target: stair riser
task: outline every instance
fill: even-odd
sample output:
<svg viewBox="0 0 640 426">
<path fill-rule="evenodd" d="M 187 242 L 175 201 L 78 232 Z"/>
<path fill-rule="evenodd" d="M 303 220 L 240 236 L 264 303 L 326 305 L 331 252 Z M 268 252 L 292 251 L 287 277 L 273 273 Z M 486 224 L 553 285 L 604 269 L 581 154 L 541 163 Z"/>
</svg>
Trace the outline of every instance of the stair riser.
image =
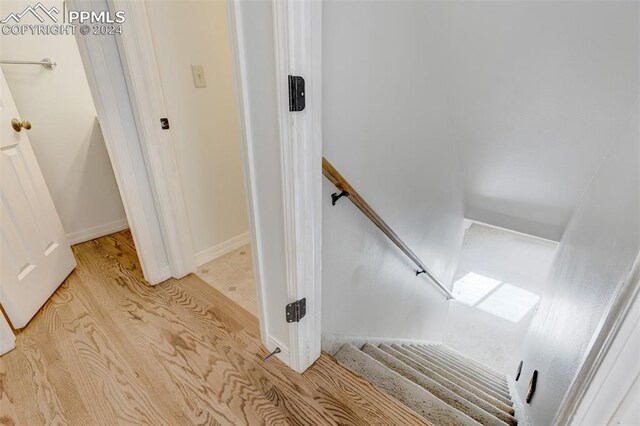
<svg viewBox="0 0 640 426">
<path fill-rule="evenodd" d="M 462 362 L 465 362 L 475 367 L 476 368 L 502 380 L 507 383 L 505 376 L 502 372 L 500 372 L 482 364 L 471 358 L 459 353 L 451 348 L 447 347 L 444 345 L 435 345 L 437 349 L 438 349 L 446 353 Z"/>
<path fill-rule="evenodd" d="M 449 351 L 442 350 L 439 346 L 434 345 L 428 347 L 435 351 L 445 358 L 457 365 L 463 366 L 469 370 L 482 377 L 486 378 L 487 380 L 497 384 L 506 389 L 508 389 L 508 385 L 504 375 L 500 376 L 487 371 L 486 369 L 477 368 L 476 366 L 462 359 L 452 355 Z"/>
<path fill-rule="evenodd" d="M 432 364 L 445 371 L 450 375 L 454 376 L 459 380 L 463 381 L 476 388 L 507 405 L 511 406 L 512 404 L 509 398 L 491 389 L 486 386 L 459 373 L 455 370 L 443 364 L 436 358 L 416 348 L 410 346 L 406 346 L 407 349 L 412 351 L 429 361 Z"/>
<path fill-rule="evenodd" d="M 428 350 L 416 346 L 416 349 L 428 354 L 438 361 L 441 364 L 445 366 L 455 373 L 467 378 L 475 383 L 477 383 L 490 390 L 504 397 L 505 398 L 509 399 L 509 392 L 501 387 L 489 382 L 481 377 L 470 372 L 463 368 L 461 368 L 454 364 L 449 362 L 438 354 Z"/>
<path fill-rule="evenodd" d="M 432 380 L 439 385 L 447 389 L 466 401 L 473 406 L 478 408 L 499 420 L 511 426 L 516 426 L 517 422 L 514 417 L 472 394 L 454 383 L 449 381 L 426 368 L 409 357 L 398 351 L 386 345 L 381 345 L 379 349 L 394 357 L 416 371 Z M 426 389 L 435 394 L 428 388 Z"/>
<path fill-rule="evenodd" d="M 457 369 L 478 378 L 487 383 L 504 392 L 509 393 L 508 386 L 505 380 L 493 377 L 466 364 L 462 363 L 439 350 L 434 346 L 420 346 L 420 348 L 430 351 L 434 356 L 438 356 L 449 364 L 453 366 Z"/>
<path fill-rule="evenodd" d="M 405 355 L 441 377 L 456 385 L 490 404 L 500 410 L 510 415 L 514 414 L 513 408 L 509 405 L 490 395 L 469 383 L 451 374 L 445 370 L 432 363 L 420 355 L 410 350 L 395 344 L 391 346 L 393 350 L 395 350 Z"/>
<path fill-rule="evenodd" d="M 477 422 L 443 402 L 416 384 L 408 380 L 359 350 L 350 345 L 344 345 L 335 355 L 336 359 L 345 366 L 400 402 L 430 422 L 436 425 L 469 426 L 478 426 Z"/>
<path fill-rule="evenodd" d="M 471 404 L 466 400 L 413 369 L 395 357 L 371 345 L 364 345 L 362 351 L 397 373 L 420 386 L 439 399 L 443 402 L 465 414 L 485 426 L 505 426 L 506 424 L 478 407 Z"/>
</svg>

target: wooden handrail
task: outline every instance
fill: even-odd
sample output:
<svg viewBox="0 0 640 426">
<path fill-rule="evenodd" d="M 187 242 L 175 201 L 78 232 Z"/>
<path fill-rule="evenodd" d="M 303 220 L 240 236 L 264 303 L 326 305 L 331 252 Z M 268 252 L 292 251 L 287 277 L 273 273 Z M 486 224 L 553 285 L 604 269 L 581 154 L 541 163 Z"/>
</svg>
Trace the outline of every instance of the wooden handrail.
<svg viewBox="0 0 640 426">
<path fill-rule="evenodd" d="M 323 157 L 322 164 L 323 174 L 337 189 L 341 191 L 340 194 L 332 194 L 333 204 L 341 197 L 346 196 L 357 208 L 361 210 L 368 219 L 372 222 L 404 253 L 414 262 L 419 269 L 415 274 L 418 275 L 423 273 L 428 276 L 431 280 L 445 295 L 449 299 L 454 299 L 453 295 L 440 281 L 424 264 L 418 257 L 400 238 L 389 226 L 346 180 L 331 164 L 327 159 Z"/>
</svg>

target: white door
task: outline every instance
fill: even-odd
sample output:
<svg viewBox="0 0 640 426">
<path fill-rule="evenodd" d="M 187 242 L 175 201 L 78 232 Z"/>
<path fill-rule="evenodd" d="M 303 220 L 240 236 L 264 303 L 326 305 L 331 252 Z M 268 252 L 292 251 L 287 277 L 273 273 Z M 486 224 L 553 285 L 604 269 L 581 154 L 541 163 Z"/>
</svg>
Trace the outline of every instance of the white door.
<svg viewBox="0 0 640 426">
<path fill-rule="evenodd" d="M 23 328 L 75 267 L 76 263 L 29 141 L 28 130 L 22 128 L 19 132 L 13 129 L 11 119 L 23 121 L 24 117 L 20 117 L 4 76 L 1 72 L 0 97 L 0 293 L 0 302 L 15 329 Z"/>
</svg>

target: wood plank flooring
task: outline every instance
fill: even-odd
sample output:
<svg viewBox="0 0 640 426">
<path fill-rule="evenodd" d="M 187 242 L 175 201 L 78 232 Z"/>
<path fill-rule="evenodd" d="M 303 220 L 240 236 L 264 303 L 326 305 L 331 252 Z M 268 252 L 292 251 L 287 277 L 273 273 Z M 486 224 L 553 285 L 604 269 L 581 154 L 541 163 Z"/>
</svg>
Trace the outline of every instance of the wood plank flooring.
<svg viewBox="0 0 640 426">
<path fill-rule="evenodd" d="M 105 425 L 132 424 L 174 425 L 307 424 L 311 425 L 364 424 L 424 424 L 421 418 L 349 371 L 325 353 L 304 375 L 293 372 L 277 360 L 261 361 L 266 352 L 260 342 L 258 322 L 254 316 L 194 275 L 151 287 L 144 282 L 130 233 L 125 231 L 73 247 L 78 267 L 26 328 L 17 335 L 17 349 L 0 358 L 0 425 L 41 425 L 48 424 Z"/>
</svg>

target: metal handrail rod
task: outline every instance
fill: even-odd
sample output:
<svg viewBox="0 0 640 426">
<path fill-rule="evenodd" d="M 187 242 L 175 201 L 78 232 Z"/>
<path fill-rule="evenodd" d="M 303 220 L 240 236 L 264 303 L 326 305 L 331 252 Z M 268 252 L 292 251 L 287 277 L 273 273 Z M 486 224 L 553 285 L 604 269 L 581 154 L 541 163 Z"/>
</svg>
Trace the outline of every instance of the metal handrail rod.
<svg viewBox="0 0 640 426">
<path fill-rule="evenodd" d="M 453 295 L 444 285 L 426 266 L 418 257 L 400 238 L 389 226 L 371 207 L 346 180 L 331 164 L 324 156 L 322 162 L 323 174 L 341 193 L 332 195 L 333 205 L 340 198 L 345 196 L 359 209 L 404 253 L 417 265 L 418 269 L 416 275 L 424 274 L 428 276 L 433 283 L 444 293 L 447 299 L 452 300 L 456 298 Z"/>
</svg>

